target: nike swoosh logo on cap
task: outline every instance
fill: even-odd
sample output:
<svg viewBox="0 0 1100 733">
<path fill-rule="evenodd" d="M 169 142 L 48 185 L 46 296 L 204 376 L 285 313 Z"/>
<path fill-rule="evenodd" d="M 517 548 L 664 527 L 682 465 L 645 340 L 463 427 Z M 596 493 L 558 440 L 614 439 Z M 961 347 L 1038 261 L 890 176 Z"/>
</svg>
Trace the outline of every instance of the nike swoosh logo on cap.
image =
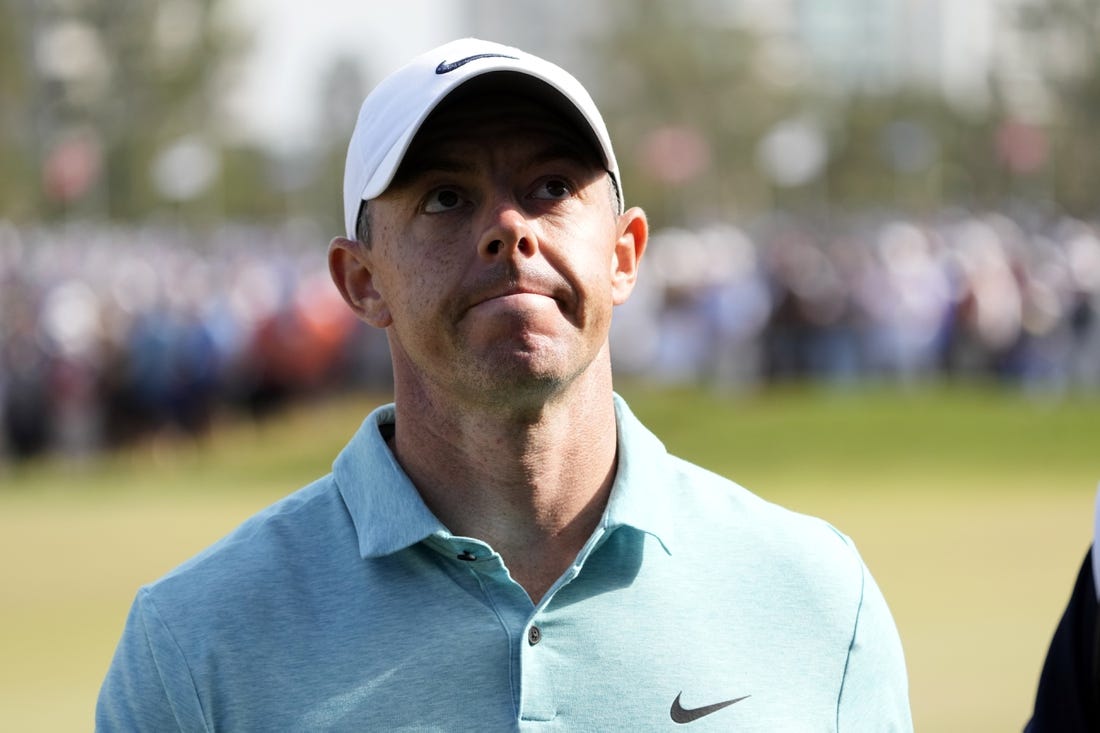
<svg viewBox="0 0 1100 733">
<path fill-rule="evenodd" d="M 453 62 L 441 61 L 434 71 L 439 75 L 445 74 L 455 70 L 466 64 L 476 60 L 495 57 L 500 58 L 505 58 L 514 60 L 518 60 L 517 57 L 498 53 L 483 53 L 466 57 Z"/>
<path fill-rule="evenodd" d="M 673 722 L 680 724 L 684 724 L 689 723 L 750 697 L 748 695 L 717 703 L 701 707 L 688 709 L 683 708 L 680 703 L 682 692 L 675 699 L 670 709 L 670 716 Z"/>
</svg>

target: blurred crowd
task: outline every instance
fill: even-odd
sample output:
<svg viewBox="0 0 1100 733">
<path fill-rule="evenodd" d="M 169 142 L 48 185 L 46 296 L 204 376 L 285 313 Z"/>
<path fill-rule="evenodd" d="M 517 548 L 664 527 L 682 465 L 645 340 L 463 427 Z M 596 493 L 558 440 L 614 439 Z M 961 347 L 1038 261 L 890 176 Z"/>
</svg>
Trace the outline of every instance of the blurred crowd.
<svg viewBox="0 0 1100 733">
<path fill-rule="evenodd" d="M 1100 230 L 1092 223 L 1063 218 L 1026 223 L 1004 215 L 946 211 L 922 221 L 893 215 L 848 215 L 823 221 L 776 214 L 743 227 L 727 224 L 654 232 L 636 294 L 615 313 L 611 348 L 618 372 L 664 382 L 704 383 L 731 391 L 788 379 L 920 381 L 948 377 L 991 378 L 1052 395 L 1100 389 Z M 235 410 L 259 418 L 302 396 L 358 388 L 389 389 L 391 377 L 385 335 L 356 322 L 328 279 L 324 234 L 305 223 L 276 228 L 229 224 L 204 233 L 163 226 L 72 224 L 63 227 L 21 228 L 0 222 L 0 462 L 55 451 L 76 456 L 161 431 L 201 435 L 217 415 Z"/>
<path fill-rule="evenodd" d="M 49 451 L 78 455 L 121 444 L 159 430 L 201 435 L 217 415 L 231 409 L 262 418 L 294 398 L 366 383 L 383 384 L 389 377 L 389 360 L 384 335 L 359 327 L 328 278 L 325 238 L 307 226 L 279 228 L 227 225 L 206 233 L 186 232 L 170 227 L 73 225 L 62 228 L 22 229 L 0 227 L 0 456 L 17 459 Z"/>
<path fill-rule="evenodd" d="M 641 292 L 620 309 L 614 346 L 623 368 L 662 380 L 705 381 L 734 388 L 787 379 L 811 378 L 841 383 L 857 380 L 926 380 L 944 377 L 990 378 L 1051 394 L 1100 389 L 1100 234 L 1095 224 L 1064 218 L 1027 226 L 1005 215 L 946 211 L 922 221 L 887 215 L 852 216 L 820 222 L 777 215 L 745 229 L 724 224 L 692 231 L 663 230 L 652 238 Z"/>
</svg>

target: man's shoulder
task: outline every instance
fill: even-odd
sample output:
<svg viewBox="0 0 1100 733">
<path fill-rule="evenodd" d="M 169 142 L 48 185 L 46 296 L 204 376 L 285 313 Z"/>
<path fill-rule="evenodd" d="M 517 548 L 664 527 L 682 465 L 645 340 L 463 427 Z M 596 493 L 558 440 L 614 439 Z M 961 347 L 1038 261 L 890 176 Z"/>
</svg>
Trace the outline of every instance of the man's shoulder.
<svg viewBox="0 0 1100 733">
<path fill-rule="evenodd" d="M 828 575 L 839 573 L 855 580 L 854 572 L 862 573 L 862 562 L 851 539 L 823 518 L 799 512 L 764 498 L 736 482 L 703 467 L 678 457 L 670 456 L 669 460 L 677 503 L 683 510 L 694 534 L 726 547 L 739 546 L 750 548 L 757 557 L 771 557 L 778 564 L 800 565 Z"/>
<path fill-rule="evenodd" d="M 763 518 L 782 524 L 791 523 L 801 526 L 808 524 L 823 524 L 821 519 L 796 512 L 765 498 L 735 481 L 710 469 L 674 455 L 669 455 L 668 460 L 675 491 L 679 492 L 686 503 L 702 505 L 720 512 L 734 512 L 740 515 L 750 514 L 755 519 Z"/>
<path fill-rule="evenodd" d="M 331 474 L 313 482 L 263 509 L 247 519 L 227 535 L 145 587 L 142 591 L 155 597 L 170 599 L 178 597 L 194 600 L 197 595 L 213 595 L 225 590 L 224 586 L 241 587 L 262 578 L 270 580 L 323 557 L 335 543 L 355 542 L 355 532 Z"/>
<path fill-rule="evenodd" d="M 635 417 L 621 398 L 615 397 L 625 452 L 620 458 L 620 479 L 630 486 L 632 501 L 644 502 L 648 506 L 647 515 L 660 517 L 654 523 L 670 540 L 716 556 L 730 557 L 729 547 L 750 545 L 752 556 L 773 558 L 777 566 L 787 563 L 817 570 L 824 563 L 831 571 L 855 579 L 854 569 L 862 580 L 862 563 L 851 540 L 823 519 L 794 511 L 764 498 L 731 479 L 668 452 L 662 442 Z"/>
</svg>

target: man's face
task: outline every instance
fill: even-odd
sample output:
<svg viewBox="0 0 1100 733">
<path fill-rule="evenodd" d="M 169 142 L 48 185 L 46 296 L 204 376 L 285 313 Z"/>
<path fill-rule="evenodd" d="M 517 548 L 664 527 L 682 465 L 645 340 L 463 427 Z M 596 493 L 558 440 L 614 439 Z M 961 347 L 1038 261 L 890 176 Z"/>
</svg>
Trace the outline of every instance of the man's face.
<svg viewBox="0 0 1100 733">
<path fill-rule="evenodd" d="M 599 357 L 605 357 L 612 306 L 625 300 L 633 285 L 637 260 L 645 243 L 644 218 L 638 209 L 618 216 L 608 177 L 586 139 L 547 108 L 524 98 L 481 97 L 440 109 L 418 134 L 393 184 L 369 205 L 371 248 L 365 252 L 377 298 L 367 320 L 388 329 L 398 379 L 416 379 L 480 401 L 554 392 L 584 372 Z"/>
</svg>

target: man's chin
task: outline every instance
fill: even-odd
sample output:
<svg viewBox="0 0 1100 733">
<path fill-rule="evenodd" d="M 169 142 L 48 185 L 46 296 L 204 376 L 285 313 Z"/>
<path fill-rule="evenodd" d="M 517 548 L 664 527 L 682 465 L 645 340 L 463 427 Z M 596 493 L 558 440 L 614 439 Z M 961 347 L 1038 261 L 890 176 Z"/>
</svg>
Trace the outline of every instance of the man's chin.
<svg viewBox="0 0 1100 733">
<path fill-rule="evenodd" d="M 557 355 L 529 349 L 498 349 L 482 361 L 475 378 L 486 396 L 496 399 L 508 399 L 519 397 L 525 400 L 529 397 L 550 396 L 562 390 L 573 378 L 572 370 L 566 369 Z"/>
<path fill-rule="evenodd" d="M 515 349 L 511 350 L 498 350 L 487 361 L 483 372 L 489 379 L 518 387 L 528 384 L 534 385 L 551 384 L 562 380 L 564 371 L 555 355 L 536 350 L 524 349 Z"/>
</svg>

